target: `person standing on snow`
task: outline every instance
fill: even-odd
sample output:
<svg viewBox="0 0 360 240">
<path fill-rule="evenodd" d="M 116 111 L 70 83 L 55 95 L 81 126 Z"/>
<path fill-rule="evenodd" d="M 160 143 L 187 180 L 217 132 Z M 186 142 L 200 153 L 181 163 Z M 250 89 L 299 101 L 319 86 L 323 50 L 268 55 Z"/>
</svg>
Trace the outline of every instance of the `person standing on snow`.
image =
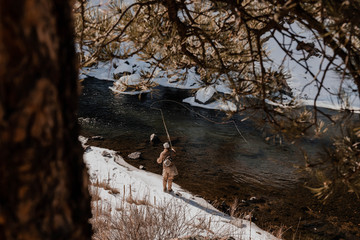
<svg viewBox="0 0 360 240">
<path fill-rule="evenodd" d="M 175 151 L 172 147 L 170 150 L 170 144 L 167 142 L 163 144 L 164 149 L 160 154 L 159 158 L 157 158 L 157 163 L 162 164 L 163 166 L 162 177 L 163 175 L 163 188 L 164 192 L 169 191 L 167 192 L 172 192 L 172 184 L 174 177 L 179 174 L 178 173 L 177 169 L 173 161 L 175 155 Z"/>
</svg>

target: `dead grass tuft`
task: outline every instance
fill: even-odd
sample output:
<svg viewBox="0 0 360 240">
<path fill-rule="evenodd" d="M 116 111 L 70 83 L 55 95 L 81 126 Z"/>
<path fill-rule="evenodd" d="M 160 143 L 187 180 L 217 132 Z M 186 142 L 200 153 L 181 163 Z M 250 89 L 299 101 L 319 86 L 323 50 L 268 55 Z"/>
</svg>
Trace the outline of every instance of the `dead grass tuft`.
<svg viewBox="0 0 360 240">
<path fill-rule="evenodd" d="M 133 198 L 131 195 L 127 197 L 126 200 L 129 204 L 142 205 L 150 205 L 150 202 L 146 199 L 137 199 Z"/>
<path fill-rule="evenodd" d="M 120 193 L 121 192 L 117 189 L 113 187 L 111 187 L 108 180 L 105 180 L 101 181 L 97 180 L 96 182 L 90 184 L 93 186 L 98 188 L 102 188 L 106 190 L 111 194 L 115 195 Z"/>
</svg>

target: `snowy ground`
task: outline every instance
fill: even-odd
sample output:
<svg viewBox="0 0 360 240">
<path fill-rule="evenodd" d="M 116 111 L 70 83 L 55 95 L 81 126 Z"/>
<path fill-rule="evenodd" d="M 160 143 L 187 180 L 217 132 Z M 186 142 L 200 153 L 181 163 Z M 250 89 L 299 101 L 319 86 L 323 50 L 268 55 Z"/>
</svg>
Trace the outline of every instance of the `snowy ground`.
<svg viewBox="0 0 360 240">
<path fill-rule="evenodd" d="M 86 149 L 84 155 L 84 160 L 88 168 L 91 183 L 104 181 L 119 192 L 115 194 L 102 188 L 98 189 L 100 197 L 99 201 L 110 210 L 113 216 L 116 212 L 117 207 L 124 203 L 126 198 L 131 197 L 138 200 L 147 199 L 148 205 L 153 206 L 161 204 L 167 204 L 170 202 L 178 209 L 187 213 L 185 215 L 187 223 L 196 225 L 198 221 L 207 223 L 208 228 L 198 232 L 198 235 L 207 236 L 231 236 L 237 239 L 246 239 L 259 240 L 278 239 L 267 232 L 262 230 L 249 221 L 231 217 L 222 213 L 217 210 L 203 199 L 195 196 L 184 190 L 178 185 L 174 183 L 173 190 L 180 195 L 165 193 L 162 190 L 162 176 L 141 170 L 134 167 L 125 162 L 123 158 L 111 150 L 90 146 L 83 145 Z M 194 233 L 184 232 L 182 237 L 187 236 Z M 87 139 L 80 137 L 81 142 L 85 144 Z M 133 207 L 142 207 L 132 203 Z"/>
</svg>

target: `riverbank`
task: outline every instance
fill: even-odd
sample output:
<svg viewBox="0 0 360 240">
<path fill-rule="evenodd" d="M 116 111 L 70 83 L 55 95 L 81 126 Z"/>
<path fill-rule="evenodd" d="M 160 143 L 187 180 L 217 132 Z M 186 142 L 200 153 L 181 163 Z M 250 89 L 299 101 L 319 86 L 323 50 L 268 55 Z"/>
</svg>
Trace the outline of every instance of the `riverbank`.
<svg viewBox="0 0 360 240">
<path fill-rule="evenodd" d="M 176 184 L 172 185 L 176 195 L 162 192 L 162 179 L 161 175 L 138 169 L 125 162 L 123 158 L 114 151 L 108 149 L 95 147 L 87 144 L 85 138 L 81 137 L 85 151 L 84 160 L 88 168 L 90 183 L 89 189 L 92 196 L 92 206 L 93 216 L 91 220 L 95 232 L 94 239 L 172 239 L 193 236 L 202 236 L 208 239 L 218 238 L 227 239 L 278 240 L 274 236 L 262 230 L 250 221 L 232 217 L 219 211 L 203 199 L 191 194 Z M 158 223 L 163 219 L 168 219 L 162 224 Z"/>
<path fill-rule="evenodd" d="M 280 230 L 284 232 L 283 239 L 298 239 L 305 240 L 309 239 L 320 240 L 327 240 L 338 239 L 351 240 L 360 239 L 359 201 L 354 195 L 341 195 L 335 196 L 326 206 L 320 202 L 300 183 L 297 184 L 290 188 L 262 187 L 259 185 L 237 182 L 220 172 L 211 179 L 204 179 L 204 175 L 198 175 L 189 177 L 186 175 L 187 167 L 183 165 L 184 161 L 179 161 L 177 165 L 179 170 L 179 175 L 175 182 L 193 194 L 202 197 L 214 205 L 220 210 L 225 213 L 229 213 L 234 207 L 235 202 L 237 201 L 237 206 L 235 214 L 239 216 L 252 215 L 252 221 L 262 228 L 271 232 L 275 232 Z M 135 167 L 143 165 L 147 171 L 159 174 L 162 168 L 156 164 L 155 160 L 162 149 L 161 145 L 151 145 L 147 140 L 139 141 L 124 138 L 122 142 L 117 139 L 89 140 L 89 144 L 91 145 L 113 149 L 121 154 L 129 163 Z M 182 139 L 174 137 L 174 141 L 178 151 L 179 160 L 186 154 L 183 144 L 185 144 Z M 138 160 L 131 160 L 126 158 L 127 154 L 140 150 L 142 158 Z M 165 135 L 160 138 L 165 141 Z"/>
</svg>

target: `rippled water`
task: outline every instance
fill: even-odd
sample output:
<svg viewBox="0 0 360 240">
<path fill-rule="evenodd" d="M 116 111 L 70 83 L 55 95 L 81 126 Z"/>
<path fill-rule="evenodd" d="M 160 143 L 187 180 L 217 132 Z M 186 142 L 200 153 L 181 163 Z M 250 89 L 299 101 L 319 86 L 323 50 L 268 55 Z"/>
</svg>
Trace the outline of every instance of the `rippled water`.
<svg viewBox="0 0 360 240">
<path fill-rule="evenodd" d="M 113 83 L 92 78 L 88 78 L 83 83 L 83 93 L 80 99 L 79 114 L 80 121 L 83 131 L 91 135 L 100 135 L 115 142 L 121 138 L 131 139 L 131 143 L 142 142 L 153 133 L 164 136 L 166 135 L 159 110 L 151 109 L 151 103 L 154 107 L 163 109 L 165 120 L 171 137 L 177 139 L 174 146 L 182 148 L 180 168 L 183 172 L 182 176 L 188 178 L 201 175 L 202 179 L 222 180 L 221 178 L 229 179 L 235 183 L 246 183 L 261 186 L 266 186 L 286 187 L 291 185 L 301 177 L 295 170 L 294 165 L 302 165 L 303 161 L 299 150 L 295 147 L 287 145 L 277 145 L 266 142 L 260 130 L 249 121 L 241 122 L 241 116 L 235 116 L 234 119 L 242 135 L 237 132 L 233 123 L 223 124 L 216 124 L 204 119 L 180 105 L 172 102 L 164 102 L 152 103 L 166 99 L 179 101 L 190 94 L 187 90 L 172 89 L 160 87 L 156 89 L 155 93 L 141 96 L 121 95 L 114 95 L 108 87 Z M 197 108 L 191 108 L 197 112 L 208 118 L 219 122 L 223 121 L 224 114 L 216 111 Z"/>
</svg>

